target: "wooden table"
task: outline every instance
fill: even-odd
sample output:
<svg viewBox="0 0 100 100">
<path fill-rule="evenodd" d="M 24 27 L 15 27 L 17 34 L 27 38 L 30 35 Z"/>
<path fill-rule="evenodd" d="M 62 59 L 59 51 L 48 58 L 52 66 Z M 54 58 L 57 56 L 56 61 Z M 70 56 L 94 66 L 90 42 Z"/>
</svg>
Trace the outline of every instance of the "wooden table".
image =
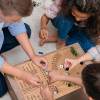
<svg viewBox="0 0 100 100">
<path fill-rule="evenodd" d="M 63 73 L 71 74 L 69 75 L 80 77 L 82 69 L 84 68 L 84 65 L 80 65 L 80 64 L 69 72 L 67 72 L 63 69 L 63 65 L 66 58 L 75 58 L 80 56 L 84 54 L 84 52 L 79 45 L 80 44 L 73 44 L 73 45 L 66 47 L 60 49 L 50 53 L 46 55 L 45 56 L 45 57 L 48 61 L 48 70 L 61 70 L 65 72 Z M 40 94 L 40 89 L 38 88 L 34 88 L 30 85 L 29 85 L 21 80 L 19 80 L 19 79 L 8 76 L 5 78 L 7 78 L 7 82 L 9 90 L 9 92 L 11 96 L 12 100 L 42 100 L 42 98 Z M 59 92 L 54 94 L 54 98 L 60 100 L 66 100 L 67 95 L 72 94 L 75 92 L 80 91 L 81 89 L 81 87 L 77 85 L 73 84 L 75 83 L 60 81 L 61 82 L 56 82 L 52 84 L 49 85 L 56 87 L 58 91 Z M 40 78 L 43 82 L 43 84 L 48 84 L 48 78 L 45 71 L 32 63 L 32 61 L 27 61 L 21 64 L 16 65 L 16 67 L 27 72 L 34 73 L 32 74 L 36 73 Z M 61 99 L 64 98 L 66 99 Z M 71 100 L 70 98 L 69 100 Z"/>
</svg>

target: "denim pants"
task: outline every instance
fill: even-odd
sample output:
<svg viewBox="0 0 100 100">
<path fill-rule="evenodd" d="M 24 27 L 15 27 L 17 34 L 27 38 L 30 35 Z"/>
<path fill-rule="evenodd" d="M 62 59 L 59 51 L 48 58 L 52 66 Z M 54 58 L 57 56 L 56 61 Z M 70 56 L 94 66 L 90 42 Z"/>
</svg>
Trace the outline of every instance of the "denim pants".
<svg viewBox="0 0 100 100">
<path fill-rule="evenodd" d="M 70 45 L 74 43 L 79 43 L 83 50 L 86 52 L 91 48 L 94 46 L 95 46 L 95 45 L 88 35 L 87 34 L 84 29 L 82 29 L 79 27 L 75 25 L 75 20 L 71 17 L 67 16 L 69 17 L 65 17 L 62 15 L 58 15 L 57 17 L 51 20 L 52 24 L 57 28 L 58 32 L 58 38 L 61 40 L 66 42 L 66 45 Z"/>
</svg>

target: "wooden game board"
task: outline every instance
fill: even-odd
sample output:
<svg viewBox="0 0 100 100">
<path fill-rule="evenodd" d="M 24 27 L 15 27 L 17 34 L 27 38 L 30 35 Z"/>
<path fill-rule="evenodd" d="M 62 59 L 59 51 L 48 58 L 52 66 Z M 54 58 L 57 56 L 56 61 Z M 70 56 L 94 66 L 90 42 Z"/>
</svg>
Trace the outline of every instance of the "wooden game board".
<svg viewBox="0 0 100 100">
<path fill-rule="evenodd" d="M 75 68 L 73 69 L 69 72 L 64 71 L 63 67 L 63 64 L 65 60 L 65 58 L 74 58 L 76 57 L 71 51 L 71 47 L 73 47 L 77 52 L 77 57 L 82 55 L 83 55 L 84 52 L 83 51 L 80 47 L 79 44 L 75 44 L 68 47 L 65 47 L 63 48 L 46 55 L 45 56 L 45 57 L 48 61 L 48 70 L 55 70 L 53 69 L 61 70 L 68 74 L 73 75 L 71 76 L 76 76 L 80 77 L 81 73 L 80 75 L 82 69 L 84 68 L 84 65 L 79 65 Z M 30 85 L 29 85 L 21 80 L 19 80 L 16 78 L 14 78 L 7 76 L 7 82 L 9 89 L 10 95 L 11 93 L 12 100 L 42 100 L 42 98 L 40 94 L 40 89 L 38 88 L 34 88 Z M 49 85 L 56 87 L 58 92 L 54 94 L 54 98 L 57 99 L 61 98 L 62 96 L 66 96 L 66 95 L 71 93 L 80 89 L 81 87 L 70 82 L 66 82 L 62 81 L 63 82 L 56 82 L 52 84 Z M 31 73 L 37 73 L 37 74 L 43 82 L 43 84 L 48 84 L 48 78 L 45 71 L 41 69 L 38 66 L 34 65 L 31 61 L 27 61 L 23 63 L 22 64 L 16 65 L 16 67 L 22 70 L 24 70 Z"/>
</svg>

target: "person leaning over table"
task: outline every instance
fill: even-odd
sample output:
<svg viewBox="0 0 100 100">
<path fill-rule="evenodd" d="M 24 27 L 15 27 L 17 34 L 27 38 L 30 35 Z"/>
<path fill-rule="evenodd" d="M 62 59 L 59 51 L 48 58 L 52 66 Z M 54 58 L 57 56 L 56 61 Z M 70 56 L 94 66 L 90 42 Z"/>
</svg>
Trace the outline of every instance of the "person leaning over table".
<svg viewBox="0 0 100 100">
<path fill-rule="evenodd" d="M 23 17 L 26 17 L 31 15 L 33 9 L 33 5 L 32 0 L 0 0 L 0 54 L 1 54 L 12 49 L 13 48 L 19 45 L 21 45 L 21 46 L 24 50 L 28 56 L 33 62 L 35 64 L 43 68 L 46 67 L 47 63 L 47 61 L 44 57 L 38 56 L 35 53 L 29 40 L 30 34 L 31 36 L 31 31 L 29 25 L 25 24 L 22 20 Z M 7 74 L 8 75 L 14 76 L 25 81 L 34 86 L 39 86 L 40 84 L 40 80 L 36 75 L 28 73 L 24 71 L 18 69 L 9 64 L 1 55 L 0 58 L 0 72 L 2 72 Z M 0 96 L 2 96 L 7 92 L 7 88 L 5 80 L 2 74 L 0 73 Z M 43 62 L 46 64 L 44 66 L 40 63 Z"/>
</svg>

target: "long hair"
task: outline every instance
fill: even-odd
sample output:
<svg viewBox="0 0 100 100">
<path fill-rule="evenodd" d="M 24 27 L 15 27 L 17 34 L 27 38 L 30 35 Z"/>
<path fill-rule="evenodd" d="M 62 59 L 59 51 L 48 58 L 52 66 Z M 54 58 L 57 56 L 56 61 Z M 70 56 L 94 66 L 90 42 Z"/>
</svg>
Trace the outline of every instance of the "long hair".
<svg viewBox="0 0 100 100">
<path fill-rule="evenodd" d="M 60 13 L 61 13 L 65 16 L 70 16 L 72 12 L 73 7 L 76 7 L 80 12 L 87 13 L 93 15 L 88 19 L 87 26 L 87 31 L 93 39 L 95 35 L 96 41 L 94 42 L 96 42 L 98 37 L 100 34 L 100 0 L 62 0 L 61 10 Z"/>
<path fill-rule="evenodd" d="M 100 63 L 96 63 L 98 64 L 93 64 L 87 65 L 87 67 L 83 69 L 82 74 L 82 78 L 84 86 L 88 95 L 90 96 L 95 100 L 100 100 Z"/>
</svg>

